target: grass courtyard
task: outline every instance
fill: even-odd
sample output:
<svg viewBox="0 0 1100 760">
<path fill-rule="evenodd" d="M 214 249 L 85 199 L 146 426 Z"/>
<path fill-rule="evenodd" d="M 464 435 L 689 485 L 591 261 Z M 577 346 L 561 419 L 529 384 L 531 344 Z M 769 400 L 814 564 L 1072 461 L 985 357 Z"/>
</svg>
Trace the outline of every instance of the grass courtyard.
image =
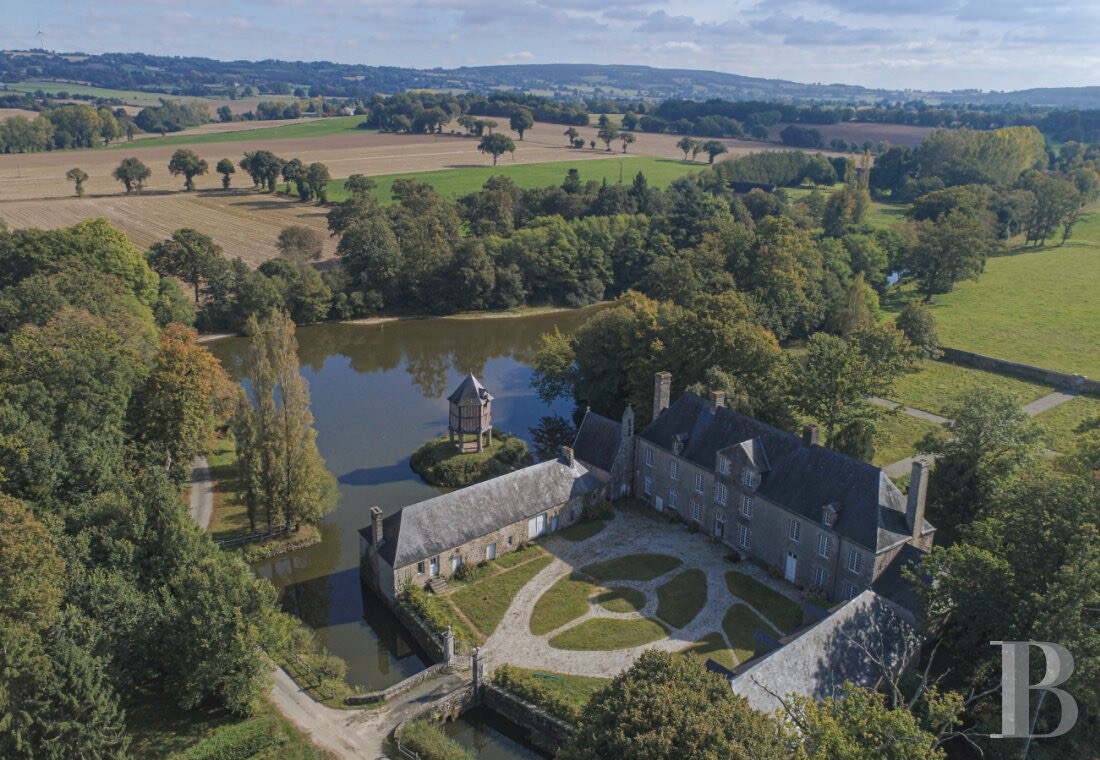
<svg viewBox="0 0 1100 760">
<path fill-rule="evenodd" d="M 617 581 L 650 581 L 682 565 L 681 559 L 665 555 L 649 553 L 637 553 L 623 556 L 591 564 L 581 568 L 583 573 L 602 583 Z"/>
<path fill-rule="evenodd" d="M 550 638 L 550 646 L 559 649 L 589 651 L 609 651 L 632 648 L 656 641 L 668 635 L 668 630 L 658 622 L 647 618 L 620 619 L 606 618 L 591 618 Z"/>
<path fill-rule="evenodd" d="M 459 588 L 449 595 L 449 599 L 481 635 L 482 641 L 494 632 L 518 591 L 539 572 L 553 561 L 552 557 L 542 554 L 512 568 Z"/>
<path fill-rule="evenodd" d="M 1034 417 L 1032 421 L 1048 435 L 1047 446 L 1062 453 L 1070 451 L 1083 436 L 1090 430 L 1100 426 L 1100 399 L 1087 396 L 1080 396 Z"/>
<path fill-rule="evenodd" d="M 743 573 L 735 571 L 728 571 L 725 576 L 727 586 L 730 592 L 766 617 L 784 634 L 789 634 L 801 626 L 802 620 L 801 606 L 796 602 L 770 588 L 759 581 Z"/>
</svg>

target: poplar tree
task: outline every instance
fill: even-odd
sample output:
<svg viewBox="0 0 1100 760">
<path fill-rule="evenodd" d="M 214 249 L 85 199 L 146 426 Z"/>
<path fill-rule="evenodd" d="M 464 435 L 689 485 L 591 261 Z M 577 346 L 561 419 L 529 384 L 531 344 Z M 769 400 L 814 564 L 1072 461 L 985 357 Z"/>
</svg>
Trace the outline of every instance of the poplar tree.
<svg viewBox="0 0 1100 760">
<path fill-rule="evenodd" d="M 246 503 L 253 520 L 258 509 L 263 508 L 269 529 L 278 523 L 287 528 L 316 521 L 335 507 L 337 494 L 335 478 L 327 470 L 317 447 L 307 382 L 299 371 L 294 323 L 285 311 L 278 310 L 262 323 L 250 316 L 246 329 L 252 340 L 247 378 L 251 387 L 253 400 L 239 403 L 235 430 L 246 482 Z"/>
</svg>

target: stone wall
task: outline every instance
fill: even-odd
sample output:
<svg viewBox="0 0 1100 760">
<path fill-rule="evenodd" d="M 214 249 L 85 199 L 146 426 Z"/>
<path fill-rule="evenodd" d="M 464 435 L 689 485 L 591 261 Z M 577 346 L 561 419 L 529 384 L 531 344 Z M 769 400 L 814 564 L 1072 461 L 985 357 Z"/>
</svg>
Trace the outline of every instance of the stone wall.
<svg viewBox="0 0 1100 760">
<path fill-rule="evenodd" d="M 1074 375 L 1015 362 L 944 346 L 942 359 L 947 362 L 1012 376 L 1035 382 L 1094 395 L 1100 395 L 1100 381 L 1088 378 L 1082 375 Z"/>
<path fill-rule="evenodd" d="M 395 615 L 408 633 L 435 661 L 442 662 L 445 658 L 445 651 L 442 637 L 432 630 L 416 615 L 398 601 L 382 596 L 383 600 Z"/>
<path fill-rule="evenodd" d="M 365 705 L 389 701 L 407 692 L 426 681 L 441 675 L 448 665 L 444 663 L 437 663 L 384 690 L 363 693 L 346 697 L 345 704 L 350 705 Z"/>
<path fill-rule="evenodd" d="M 550 714 L 536 705 L 521 698 L 515 694 L 494 684 L 488 683 L 481 687 L 481 704 L 505 717 L 512 722 L 535 733 L 540 734 L 550 739 L 552 743 L 559 745 L 572 737 L 576 730 L 574 726 Z"/>
</svg>

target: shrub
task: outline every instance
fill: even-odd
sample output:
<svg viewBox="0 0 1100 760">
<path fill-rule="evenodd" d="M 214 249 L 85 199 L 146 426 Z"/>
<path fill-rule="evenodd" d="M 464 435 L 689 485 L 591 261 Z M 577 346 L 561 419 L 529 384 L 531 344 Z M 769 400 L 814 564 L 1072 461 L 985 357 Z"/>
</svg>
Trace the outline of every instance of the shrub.
<svg viewBox="0 0 1100 760">
<path fill-rule="evenodd" d="M 278 726 L 273 718 L 261 718 L 228 727 L 186 750 L 181 756 L 184 760 L 242 760 L 253 757 L 265 749 L 285 743 L 285 738 L 280 734 Z"/>
<path fill-rule="evenodd" d="M 605 499 L 599 493 L 590 493 L 584 496 L 583 503 L 582 514 L 584 519 L 593 520 L 609 520 L 613 518 L 614 514 L 614 510 L 611 502 Z"/>
<path fill-rule="evenodd" d="M 475 760 L 475 755 L 448 737 L 437 722 L 418 719 L 405 724 L 402 728 L 398 739 L 402 747 L 418 753 L 423 760 Z"/>
</svg>

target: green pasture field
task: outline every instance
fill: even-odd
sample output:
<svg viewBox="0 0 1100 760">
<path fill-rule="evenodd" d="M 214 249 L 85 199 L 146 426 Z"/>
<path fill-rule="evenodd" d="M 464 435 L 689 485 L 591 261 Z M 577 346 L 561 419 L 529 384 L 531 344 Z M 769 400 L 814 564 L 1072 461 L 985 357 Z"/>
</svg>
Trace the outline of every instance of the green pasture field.
<svg viewBox="0 0 1100 760">
<path fill-rule="evenodd" d="M 60 92 L 65 92 L 75 95 L 88 96 L 107 99 L 116 98 L 125 101 L 131 101 L 136 105 L 158 104 L 160 98 L 167 98 L 181 100 L 207 99 L 190 96 L 173 96 L 165 92 L 158 92 L 112 89 L 86 85 L 52 81 L 23 81 L 3 84 L 1 90 L 5 89 L 12 92 L 34 93 L 40 90 L 46 94 L 55 95 Z"/>
<path fill-rule="evenodd" d="M 297 123 L 274 126 L 263 126 L 268 122 L 256 120 L 254 129 L 214 133 L 190 134 L 186 131 L 161 137 L 143 139 L 131 143 L 117 142 L 110 148 L 130 149 L 134 147 L 150 147 L 180 145 L 189 145 L 297 138 L 317 138 L 352 132 L 356 133 L 369 134 L 375 130 L 360 130 L 357 125 L 363 121 L 364 116 L 343 116 L 339 117 L 311 118 L 300 118 Z"/>
<path fill-rule="evenodd" d="M 623 182 L 629 184 L 638 172 L 644 173 L 650 186 L 665 187 L 674 180 L 700 168 L 699 164 L 687 163 L 673 159 L 636 156 L 510 165 L 505 157 L 498 166 L 464 167 L 424 172 L 383 175 L 370 177 L 378 184 L 373 194 L 384 202 L 390 201 L 393 182 L 398 179 L 413 179 L 430 184 L 445 197 L 456 198 L 479 190 L 491 176 L 502 176 L 510 178 L 521 188 L 535 188 L 561 184 L 570 168 L 578 168 L 582 182 L 591 181 L 617 183 L 621 177 Z M 329 184 L 328 195 L 330 202 L 338 202 L 349 198 L 342 179 Z"/>
<path fill-rule="evenodd" d="M 990 259 L 979 280 L 959 283 L 953 292 L 936 297 L 932 306 L 942 344 L 949 346 L 1068 373 L 1100 377 L 1100 211 L 1095 210 L 1079 222 L 1071 239 L 1064 246 L 1050 245 L 1040 249 L 1026 249 Z"/>
<path fill-rule="evenodd" d="M 919 371 L 903 375 L 895 381 L 888 398 L 914 408 L 948 417 L 949 409 L 957 404 L 963 394 L 970 389 L 993 390 L 1009 393 L 1017 398 L 1021 406 L 1044 396 L 1053 391 L 1051 387 L 999 374 L 942 362 L 926 360 L 919 363 Z"/>
</svg>

